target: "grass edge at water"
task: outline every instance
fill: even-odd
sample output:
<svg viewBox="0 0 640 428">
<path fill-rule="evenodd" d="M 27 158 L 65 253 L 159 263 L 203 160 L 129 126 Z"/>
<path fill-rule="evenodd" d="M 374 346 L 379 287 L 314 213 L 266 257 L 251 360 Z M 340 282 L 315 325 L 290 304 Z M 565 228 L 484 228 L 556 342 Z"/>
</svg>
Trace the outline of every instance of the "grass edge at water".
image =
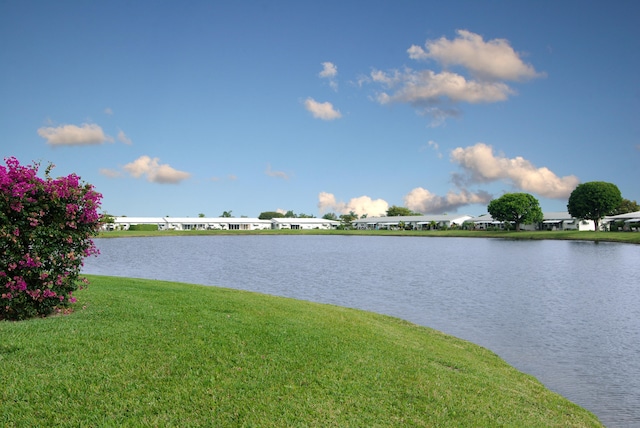
<svg viewBox="0 0 640 428">
<path fill-rule="evenodd" d="M 535 379 L 514 369 L 492 352 L 468 342 L 399 319 L 364 311 L 236 290 L 161 281 L 95 276 L 89 276 L 92 284 L 79 294 L 75 314 L 15 323 L 0 321 L 0 359 L 3 369 L 0 397 L 0 424 L 7 426 L 45 425 L 88 426 L 117 425 L 134 426 L 514 426 L 602 426 L 592 414 L 545 388 Z"/>
</svg>

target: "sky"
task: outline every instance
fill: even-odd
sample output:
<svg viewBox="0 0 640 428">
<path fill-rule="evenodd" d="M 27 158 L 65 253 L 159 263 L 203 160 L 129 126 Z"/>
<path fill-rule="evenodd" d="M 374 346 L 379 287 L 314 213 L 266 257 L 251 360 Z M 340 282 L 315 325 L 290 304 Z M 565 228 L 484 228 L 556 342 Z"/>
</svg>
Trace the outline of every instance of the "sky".
<svg viewBox="0 0 640 428">
<path fill-rule="evenodd" d="M 0 0 L 0 156 L 17 158 L 22 164 L 54 164 L 53 176 L 76 174 L 103 194 L 102 211 L 117 216 L 217 217 L 227 210 L 234 216 L 257 217 L 262 211 L 290 211 L 319 217 L 327 213 L 381 216 L 393 204 L 426 214 L 460 213 L 476 216 L 485 213 L 489 200 L 511 192 L 528 192 L 538 199 L 543 211 L 566 211 L 567 198 L 579 183 L 602 180 L 618 185 L 624 198 L 640 202 L 640 1 L 315 1 L 61 1 Z"/>
</svg>

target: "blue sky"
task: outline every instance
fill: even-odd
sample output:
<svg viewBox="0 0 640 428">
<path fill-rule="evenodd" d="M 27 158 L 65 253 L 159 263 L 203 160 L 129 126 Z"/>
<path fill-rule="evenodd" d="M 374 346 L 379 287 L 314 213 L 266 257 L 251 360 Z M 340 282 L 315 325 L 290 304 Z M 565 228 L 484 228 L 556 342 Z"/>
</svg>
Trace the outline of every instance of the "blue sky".
<svg viewBox="0 0 640 428">
<path fill-rule="evenodd" d="M 103 211 L 119 216 L 217 216 L 228 210 L 235 216 L 257 217 L 263 211 L 287 210 L 318 216 L 328 212 L 380 215 L 392 204 L 425 213 L 483 214 L 490 199 L 507 192 L 528 192 L 538 198 L 544 211 L 565 211 L 568 196 L 578 183 L 597 180 L 615 183 L 627 199 L 640 201 L 640 3 L 635 1 L 595 2 L 571 1 L 379 1 L 357 2 L 254 1 L 234 2 L 200 1 L 0 1 L 0 155 L 17 157 L 23 163 L 55 163 L 54 175 L 76 173 L 103 193 Z"/>
</svg>

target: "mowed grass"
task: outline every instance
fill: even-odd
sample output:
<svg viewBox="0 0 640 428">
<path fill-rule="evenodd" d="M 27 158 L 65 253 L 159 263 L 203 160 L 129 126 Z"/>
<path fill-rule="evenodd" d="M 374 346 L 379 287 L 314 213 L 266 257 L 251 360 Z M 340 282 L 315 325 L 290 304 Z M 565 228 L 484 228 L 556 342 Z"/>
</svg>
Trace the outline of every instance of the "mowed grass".
<svg viewBox="0 0 640 428">
<path fill-rule="evenodd" d="M 394 318 L 362 311 L 228 289 L 149 280 L 91 276 L 89 288 L 78 293 L 79 302 L 73 314 L 19 322 L 0 322 L 0 425 L 9 427 L 56 426 L 90 427 L 111 426 L 136 426 L 358 427 L 392 426 L 467 427 L 569 427 L 602 426 L 595 416 L 545 388 L 537 380 L 512 368 L 491 351 L 453 337 Z"/>
<path fill-rule="evenodd" d="M 573 240 L 601 242 L 614 242 L 640 244 L 640 232 L 605 232 L 583 231 L 473 231 L 452 229 L 448 230 L 417 231 L 397 230 L 321 230 L 317 229 L 305 230 L 292 230 L 282 229 L 280 230 L 258 230 L 244 231 L 234 230 L 228 231 L 224 230 L 150 231 L 121 231 L 101 232 L 98 237 L 103 238 L 138 237 L 173 236 L 220 235 L 350 235 L 438 237 L 490 238 L 532 240 Z"/>
</svg>

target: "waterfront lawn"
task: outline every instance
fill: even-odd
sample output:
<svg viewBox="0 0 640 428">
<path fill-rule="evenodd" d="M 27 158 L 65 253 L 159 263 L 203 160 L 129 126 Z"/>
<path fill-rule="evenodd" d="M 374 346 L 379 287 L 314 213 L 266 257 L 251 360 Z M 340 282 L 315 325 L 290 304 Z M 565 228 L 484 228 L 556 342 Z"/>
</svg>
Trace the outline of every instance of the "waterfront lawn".
<svg viewBox="0 0 640 428">
<path fill-rule="evenodd" d="M 89 288 L 78 293 L 79 302 L 74 314 L 19 322 L 0 322 L 0 426 L 250 426 L 271 427 L 294 426 L 408 426 L 469 427 L 492 426 L 565 427 L 601 426 L 595 416 L 545 388 L 532 377 L 515 370 L 490 351 L 469 343 L 398 319 L 367 312 L 233 290 L 159 281 L 91 276 Z"/>
<path fill-rule="evenodd" d="M 283 230 L 257 230 L 245 231 L 233 230 L 229 231 L 223 230 L 153 231 L 120 231 L 100 232 L 99 237 L 104 238 L 134 237 L 173 236 L 221 235 L 349 235 L 394 236 L 448 237 L 490 238 L 536 240 L 548 239 L 553 240 L 571 240 L 613 242 L 640 244 L 640 232 L 609 232 L 575 231 L 481 231 L 456 230 L 458 229 L 423 231 L 391 230 L 294 230 L 281 229 Z"/>
</svg>

